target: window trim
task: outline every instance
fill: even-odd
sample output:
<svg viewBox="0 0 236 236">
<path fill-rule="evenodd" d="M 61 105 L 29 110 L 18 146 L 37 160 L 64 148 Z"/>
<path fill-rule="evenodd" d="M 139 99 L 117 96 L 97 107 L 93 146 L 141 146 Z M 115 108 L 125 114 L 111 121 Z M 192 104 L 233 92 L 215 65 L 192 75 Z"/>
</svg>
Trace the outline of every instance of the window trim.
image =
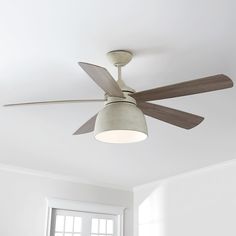
<svg viewBox="0 0 236 236">
<path fill-rule="evenodd" d="M 117 235 L 119 236 L 123 236 L 124 234 L 124 212 L 126 208 L 124 207 L 116 206 L 101 204 L 85 202 L 69 200 L 66 200 L 54 198 L 47 198 L 46 201 L 47 208 L 46 215 L 46 230 L 45 234 L 46 236 L 50 236 L 51 224 L 52 209 L 57 209 L 68 210 L 85 212 L 98 213 L 105 214 L 109 214 L 117 216 L 117 226 L 118 230 Z"/>
</svg>

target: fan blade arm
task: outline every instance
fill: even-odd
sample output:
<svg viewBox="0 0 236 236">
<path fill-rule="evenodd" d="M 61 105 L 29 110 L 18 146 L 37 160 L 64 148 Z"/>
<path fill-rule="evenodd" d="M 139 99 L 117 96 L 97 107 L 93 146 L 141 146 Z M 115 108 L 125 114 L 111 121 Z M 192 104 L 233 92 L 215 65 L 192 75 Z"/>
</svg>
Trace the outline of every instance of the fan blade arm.
<svg viewBox="0 0 236 236">
<path fill-rule="evenodd" d="M 95 114 L 95 115 L 82 125 L 77 131 L 72 134 L 74 135 L 79 135 L 92 132 L 94 130 L 96 119 L 98 114 Z"/>
<path fill-rule="evenodd" d="M 184 82 L 167 86 L 152 89 L 134 93 L 129 96 L 131 96 L 138 101 L 151 101 L 164 99 L 177 97 L 202 93 L 213 91 L 230 88 L 233 87 L 233 81 L 227 76 L 223 74 L 219 74 L 217 75 L 211 76 L 198 79 Z"/>
<path fill-rule="evenodd" d="M 121 89 L 110 73 L 108 72 L 106 68 L 101 67 L 97 65 L 87 63 L 83 62 L 79 62 L 80 67 L 87 73 L 90 77 L 104 92 L 110 96 L 118 97 L 125 98 Z"/>
<path fill-rule="evenodd" d="M 200 124 L 204 119 L 203 117 L 199 116 L 189 113 L 170 108 L 155 104 L 146 102 L 139 102 L 137 105 L 143 112 L 146 115 L 165 122 L 181 128 L 187 129 L 191 129 Z"/>
</svg>

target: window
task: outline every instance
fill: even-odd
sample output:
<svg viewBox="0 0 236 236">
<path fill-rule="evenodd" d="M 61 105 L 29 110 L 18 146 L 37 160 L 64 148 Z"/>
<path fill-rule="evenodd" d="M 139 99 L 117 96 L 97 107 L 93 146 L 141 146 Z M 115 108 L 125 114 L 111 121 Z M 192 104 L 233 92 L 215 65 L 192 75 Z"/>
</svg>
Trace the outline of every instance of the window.
<svg viewBox="0 0 236 236">
<path fill-rule="evenodd" d="M 91 232 L 91 236 L 113 236 L 113 233 L 114 223 L 113 219 L 104 219 L 92 218 Z"/>
<path fill-rule="evenodd" d="M 58 236 L 81 236 L 82 230 L 82 218 L 77 212 L 67 211 L 57 210 L 53 210 L 52 225 L 51 231 L 52 231 L 51 235 Z"/>
<path fill-rule="evenodd" d="M 124 208 L 104 205 L 76 202 L 61 200 L 54 200 L 56 199 L 48 201 L 48 213 L 47 232 L 46 236 L 123 236 L 123 212 Z"/>
</svg>

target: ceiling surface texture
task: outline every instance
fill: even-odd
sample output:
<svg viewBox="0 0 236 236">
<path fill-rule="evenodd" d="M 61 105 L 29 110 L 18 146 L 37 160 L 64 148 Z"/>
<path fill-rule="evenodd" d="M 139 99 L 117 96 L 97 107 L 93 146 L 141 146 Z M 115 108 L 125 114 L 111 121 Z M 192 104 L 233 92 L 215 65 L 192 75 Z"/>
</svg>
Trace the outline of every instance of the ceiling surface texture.
<svg viewBox="0 0 236 236">
<path fill-rule="evenodd" d="M 95 1 L 91 0 L 1 0 L 0 5 L 0 139 L 0 164 L 67 176 L 95 184 L 129 189 L 135 186 L 236 158 L 236 88 L 203 94 L 164 100 L 157 103 L 206 117 L 204 121 L 193 130 L 185 130 L 147 117 L 149 136 L 144 142 L 123 145 L 107 144 L 96 141 L 92 133 L 79 136 L 72 135 L 80 126 L 103 107 L 103 103 L 46 105 L 19 107 L 1 107 L 7 103 L 48 100 L 103 98 L 103 92 L 85 73 L 78 65 L 78 60 L 105 66 L 116 78 L 116 71 L 106 58 L 105 53 L 111 50 L 126 49 L 133 51 L 134 59 L 124 68 L 123 75 L 125 82 L 137 91 L 199 78 L 224 72 L 236 82 L 235 9 L 235 0 L 139 0 L 122 0 L 118 1 L 104 0 Z"/>
</svg>

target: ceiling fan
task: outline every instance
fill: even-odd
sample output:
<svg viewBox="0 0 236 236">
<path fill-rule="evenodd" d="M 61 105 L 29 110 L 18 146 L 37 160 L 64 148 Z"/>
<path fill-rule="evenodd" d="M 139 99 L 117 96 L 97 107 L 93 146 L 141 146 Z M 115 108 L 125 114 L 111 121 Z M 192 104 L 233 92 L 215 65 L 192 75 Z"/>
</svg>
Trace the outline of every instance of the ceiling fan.
<svg viewBox="0 0 236 236">
<path fill-rule="evenodd" d="M 3 106 L 14 106 L 29 105 L 44 104 L 88 102 L 105 102 L 105 106 L 100 112 L 96 114 L 81 126 L 73 135 L 78 135 L 94 131 L 95 138 L 101 141 L 112 143 L 127 143 L 140 141 L 146 139 L 148 132 L 144 114 L 157 119 L 185 129 L 190 129 L 196 126 L 202 122 L 204 118 L 196 115 L 155 104 L 146 101 L 152 101 L 183 96 L 219 90 L 233 87 L 233 81 L 224 74 L 220 74 L 180 83 L 148 90 L 137 92 L 125 84 L 121 77 L 121 68 L 130 62 L 133 56 L 130 51 L 120 50 L 116 50 L 107 53 L 108 58 L 118 69 L 118 78 L 117 82 L 105 68 L 95 65 L 83 62 L 79 62 L 80 66 L 90 77 L 105 93 L 104 99 L 70 100 L 61 100 L 7 104 Z"/>
</svg>

